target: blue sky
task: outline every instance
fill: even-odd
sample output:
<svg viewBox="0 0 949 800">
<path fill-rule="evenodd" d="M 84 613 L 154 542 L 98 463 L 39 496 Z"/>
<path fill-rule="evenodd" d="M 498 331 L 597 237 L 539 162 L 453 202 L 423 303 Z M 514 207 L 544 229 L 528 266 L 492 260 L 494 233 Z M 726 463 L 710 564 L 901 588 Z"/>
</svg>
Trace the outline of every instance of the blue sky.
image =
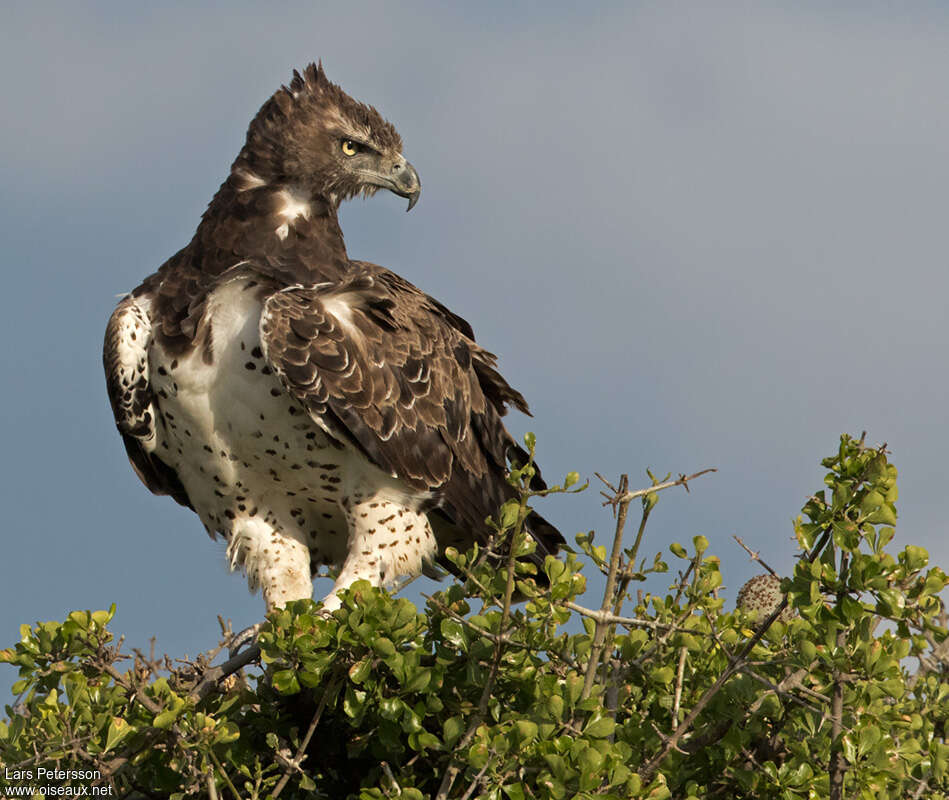
<svg viewBox="0 0 949 800">
<path fill-rule="evenodd" d="M 329 76 L 356 98 L 376 105 L 398 128 L 425 190 L 411 215 L 395 196 L 350 203 L 341 214 L 350 255 L 391 267 L 470 320 L 481 343 L 499 354 L 502 373 L 529 398 L 535 419 L 511 418 L 512 429 L 537 432 L 547 475 L 631 472 L 633 484 L 643 484 L 645 468 L 677 474 L 715 465 L 719 472 L 662 499 L 647 534 L 646 553 L 703 533 L 722 560 L 729 596 L 756 571 L 730 537 L 736 532 L 778 569 L 791 568 L 791 519 L 823 477 L 818 463 L 844 430 L 888 442 L 901 475 L 899 543 L 925 545 L 935 563 L 949 564 L 944 512 L 949 377 L 945 366 L 949 158 L 949 14 L 939 3 L 889 8 L 881 4 L 637 4 L 476 4 L 351 2 L 259 4 L 14 3 L 6 5 L 1 35 L 0 236 L 4 242 L 2 472 L 4 543 L 0 646 L 16 641 L 19 623 L 62 618 L 72 609 L 119 606 L 114 626 L 136 647 L 155 635 L 161 651 L 194 654 L 216 641 L 218 613 L 248 626 L 263 610 L 191 513 L 145 491 L 128 466 L 108 408 L 100 362 L 101 335 L 116 299 L 186 243 L 242 142 L 250 117 L 295 68 L 321 57 Z M 594 527 L 605 540 L 612 523 L 594 491 L 540 507 L 569 536 Z M 16 678 L 12 669 L 0 669 L 0 692 Z"/>
</svg>

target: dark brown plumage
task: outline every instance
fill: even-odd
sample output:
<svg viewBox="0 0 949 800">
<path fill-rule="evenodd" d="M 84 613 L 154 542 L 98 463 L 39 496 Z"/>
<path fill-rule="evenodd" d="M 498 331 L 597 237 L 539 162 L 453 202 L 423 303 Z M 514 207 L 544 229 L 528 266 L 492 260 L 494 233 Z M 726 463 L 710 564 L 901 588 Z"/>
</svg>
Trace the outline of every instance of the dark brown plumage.
<svg viewBox="0 0 949 800">
<path fill-rule="evenodd" d="M 107 329 L 104 358 L 110 400 L 131 461 L 146 486 L 196 510 L 210 533 L 226 537 L 232 566 L 243 566 L 253 587 L 261 584 L 269 607 L 311 593 L 310 573 L 323 563 L 342 570 L 327 605 L 336 605 L 336 591 L 362 576 L 377 584 L 417 571 L 449 545 L 461 546 L 488 536 L 484 522 L 512 493 L 505 480 L 507 459 L 526 459 L 500 420 L 509 404 L 527 413 L 526 401 L 495 370 L 495 358 L 476 344 L 470 325 L 404 279 L 376 265 L 348 259 L 336 213 L 341 200 L 386 188 L 416 203 L 420 186 L 416 171 L 402 156 L 400 135 L 375 109 L 355 101 L 327 79 L 321 67 L 311 65 L 266 102 L 250 126 L 246 142 L 190 242 L 119 304 Z M 542 554 L 555 551 L 564 540 L 554 528 L 534 513 L 528 522 Z"/>
</svg>

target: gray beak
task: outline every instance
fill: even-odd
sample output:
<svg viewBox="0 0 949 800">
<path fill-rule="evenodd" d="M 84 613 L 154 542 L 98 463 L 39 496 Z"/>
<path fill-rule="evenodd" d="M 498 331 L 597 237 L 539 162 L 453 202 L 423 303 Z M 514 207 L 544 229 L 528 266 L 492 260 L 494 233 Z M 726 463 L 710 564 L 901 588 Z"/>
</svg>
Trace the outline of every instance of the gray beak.
<svg viewBox="0 0 949 800">
<path fill-rule="evenodd" d="M 396 163 L 393 167 L 393 178 L 391 190 L 399 196 L 405 197 L 409 200 L 407 211 L 411 210 L 417 202 L 420 195 L 420 179 L 414 167 L 408 162 L 404 160 L 400 163 Z"/>
</svg>

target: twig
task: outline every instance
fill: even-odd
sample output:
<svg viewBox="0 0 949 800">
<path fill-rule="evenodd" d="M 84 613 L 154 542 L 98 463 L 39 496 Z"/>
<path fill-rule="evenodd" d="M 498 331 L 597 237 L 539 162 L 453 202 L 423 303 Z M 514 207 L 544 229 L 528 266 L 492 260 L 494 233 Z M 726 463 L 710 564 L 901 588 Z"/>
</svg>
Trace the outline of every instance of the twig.
<svg viewBox="0 0 949 800">
<path fill-rule="evenodd" d="M 285 766 L 285 772 L 275 788 L 271 798 L 277 798 L 290 779 L 293 770 L 303 773 L 301 765 L 306 756 L 305 751 L 317 727 L 323 712 L 331 695 L 335 695 L 342 681 L 336 679 L 326 688 L 321 697 L 309 727 L 294 756 Z"/>
<path fill-rule="evenodd" d="M 506 631 L 510 618 L 515 582 L 516 548 L 528 514 L 527 507 L 529 491 L 522 488 L 520 495 L 520 502 L 517 518 L 512 530 L 507 558 L 507 570 L 505 591 L 498 637 L 506 637 Z M 497 638 L 494 642 L 494 655 L 488 677 L 480 698 L 477 711 L 464 735 L 456 747 L 456 752 L 465 749 L 486 715 L 491 695 L 499 671 L 504 649 L 504 641 Z M 460 770 L 458 763 L 454 759 L 446 770 L 436 795 L 436 800 L 445 800 Z"/>
<path fill-rule="evenodd" d="M 844 683 L 836 666 L 833 671 L 833 686 L 831 702 L 831 719 L 832 725 L 830 758 L 828 767 L 829 777 L 829 800 L 842 800 L 846 767 L 842 752 L 842 744 L 840 740 L 843 729 L 843 695 Z M 849 559 L 848 554 L 845 550 L 841 555 L 839 582 L 840 588 L 837 595 L 838 607 L 846 593 L 846 585 Z M 845 648 L 847 630 L 842 626 L 837 634 L 836 645 L 839 650 Z"/>
<path fill-rule="evenodd" d="M 594 472 L 594 474 L 612 493 L 612 495 L 606 495 L 601 492 L 605 496 L 610 497 L 610 496 L 618 494 L 618 490 L 603 476 L 598 472 Z"/>
<path fill-rule="evenodd" d="M 487 639 L 494 644 L 503 644 L 524 649 L 530 649 L 530 645 L 512 639 L 506 635 L 499 635 L 478 626 L 473 623 L 468 619 L 454 611 L 433 596 L 422 593 L 422 597 L 433 604 L 438 609 L 453 619 L 474 632 L 479 636 Z"/>
<path fill-rule="evenodd" d="M 613 606 L 614 595 L 622 554 L 622 540 L 629 504 L 633 497 L 627 498 L 629 481 L 627 475 L 623 474 L 620 479 L 616 501 L 606 501 L 617 510 L 617 517 L 606 585 L 600 610 L 602 614 L 608 614 Z M 608 622 L 597 620 L 580 698 L 585 701 L 590 695 L 605 645 L 606 635 L 610 626 Z"/>
<path fill-rule="evenodd" d="M 782 697 L 786 697 L 791 701 L 811 711 L 826 717 L 825 713 L 819 708 L 794 695 L 790 690 L 795 688 L 805 690 L 801 683 L 803 677 L 810 673 L 808 669 L 799 669 L 786 677 L 776 684 L 749 668 L 746 663 L 743 672 L 766 686 L 775 694 Z M 764 693 L 748 708 L 749 714 L 755 713 L 761 706 L 768 695 Z M 826 701 L 824 695 L 817 695 L 820 699 Z"/>
<path fill-rule="evenodd" d="M 493 761 L 489 759 L 473 779 L 466 791 L 462 796 L 461 800 L 470 800 L 478 786 L 482 778 Z"/>
<path fill-rule="evenodd" d="M 240 652 L 219 666 L 208 669 L 199 682 L 189 693 L 189 697 L 197 702 L 205 698 L 216 689 L 221 680 L 238 671 L 245 666 L 260 657 L 260 646 L 255 644 L 244 651 Z"/>
<path fill-rule="evenodd" d="M 634 543 L 628 554 L 628 561 L 618 580 L 619 585 L 614 595 L 613 610 L 614 614 L 619 615 L 621 610 L 628 587 L 635 569 L 639 551 L 647 522 L 654 504 L 650 503 L 644 503 L 640 523 Z"/>
<path fill-rule="evenodd" d="M 688 629 L 658 622 L 654 620 L 617 616 L 609 611 L 595 610 L 584 607 L 572 601 L 564 601 L 562 605 L 582 615 L 601 623 L 610 624 L 619 624 L 634 627 L 642 627 L 661 631 L 674 633 L 678 632 L 704 636 L 712 636 L 709 632 Z"/>
<path fill-rule="evenodd" d="M 733 537 L 736 541 L 749 555 L 752 561 L 755 561 L 759 563 L 773 576 L 780 577 L 760 556 L 759 551 L 753 551 L 745 544 L 741 538 L 734 534 Z"/>
<path fill-rule="evenodd" d="M 687 476 L 683 474 L 677 479 L 630 492 L 628 475 L 621 475 L 615 495 L 607 498 L 603 505 L 611 505 L 617 515 L 613 544 L 601 608 L 603 615 L 611 611 L 617 616 L 622 606 L 621 598 L 629 582 L 621 577 L 623 535 L 629 506 L 632 500 L 676 486 L 683 486 L 688 492 L 688 482 L 715 469 L 709 468 Z M 585 700 L 590 696 L 612 623 L 597 620 L 580 698 Z M 630 566 L 634 566 L 650 509 L 646 506 L 630 556 Z M 617 592 L 617 582 L 621 582 L 622 593 Z M 611 486 L 602 476 L 598 476 L 606 485 Z"/>
<path fill-rule="evenodd" d="M 235 798 L 235 800 L 240 800 L 241 796 L 218 759 L 215 755 L 212 748 L 208 752 L 217 769 L 220 770 L 223 779 Z"/>
<path fill-rule="evenodd" d="M 510 620 L 515 585 L 516 549 L 527 515 L 527 492 L 521 492 L 520 504 L 516 521 L 512 531 L 507 559 L 507 568 L 506 581 L 501 620 L 499 626 L 499 634 L 504 635 Z M 479 712 L 482 717 L 486 714 L 488 705 L 499 670 L 503 654 L 503 642 L 495 641 L 495 650 L 491 668 L 479 704 Z"/>
<path fill-rule="evenodd" d="M 491 759 L 488 759 L 487 763 L 481 768 L 471 781 L 461 798 L 461 800 L 469 800 L 474 794 L 484 775 L 484 773 L 488 771 L 488 767 L 491 766 Z"/>
<path fill-rule="evenodd" d="M 402 795 L 402 789 L 395 777 L 387 761 L 382 761 L 380 764 L 386 776 L 392 784 L 398 796 Z M 387 791 L 387 796 L 389 796 Z"/>
<path fill-rule="evenodd" d="M 686 661 L 687 652 L 687 648 L 684 646 L 680 648 L 677 668 L 676 681 L 673 706 L 672 711 L 672 722 L 674 727 L 678 727 L 678 722 L 684 675 L 684 669 Z"/>
<path fill-rule="evenodd" d="M 93 660 L 94 665 L 100 668 L 112 677 L 117 684 L 127 691 L 133 692 L 137 700 L 147 709 L 154 714 L 161 713 L 162 707 L 157 704 L 143 692 L 140 686 L 133 685 L 132 680 L 127 678 L 120 673 L 110 664 L 99 658 Z"/>
<path fill-rule="evenodd" d="M 605 501 L 603 505 L 613 505 L 614 507 L 623 502 L 628 502 L 636 498 L 677 486 L 683 486 L 688 492 L 688 483 L 696 478 L 711 472 L 716 472 L 718 468 L 708 468 L 687 476 L 683 474 L 678 479 L 658 484 L 642 489 L 627 493 L 621 496 Z"/>
<path fill-rule="evenodd" d="M 788 605 L 788 599 L 786 595 L 775 609 L 761 624 L 755 634 L 738 655 L 699 699 L 690 712 L 672 735 L 664 742 L 660 752 L 640 768 L 639 774 L 644 784 L 649 784 L 659 766 L 671 750 L 676 747 L 679 741 L 689 730 L 703 709 L 720 690 L 728 680 L 745 666 L 747 656 L 761 640 L 767 631 Z M 831 531 L 828 527 L 822 533 L 821 537 L 806 560 L 813 563 L 830 539 Z"/>
</svg>

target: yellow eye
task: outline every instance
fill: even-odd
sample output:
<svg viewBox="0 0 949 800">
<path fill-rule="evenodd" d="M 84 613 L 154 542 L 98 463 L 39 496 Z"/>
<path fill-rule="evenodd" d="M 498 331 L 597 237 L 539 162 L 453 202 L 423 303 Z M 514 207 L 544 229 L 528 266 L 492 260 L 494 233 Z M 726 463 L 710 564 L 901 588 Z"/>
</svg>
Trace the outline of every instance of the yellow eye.
<svg viewBox="0 0 949 800">
<path fill-rule="evenodd" d="M 351 140 L 344 140 L 341 145 L 342 152 L 348 156 L 354 156 L 357 152 L 358 148 L 356 144 Z"/>
</svg>

